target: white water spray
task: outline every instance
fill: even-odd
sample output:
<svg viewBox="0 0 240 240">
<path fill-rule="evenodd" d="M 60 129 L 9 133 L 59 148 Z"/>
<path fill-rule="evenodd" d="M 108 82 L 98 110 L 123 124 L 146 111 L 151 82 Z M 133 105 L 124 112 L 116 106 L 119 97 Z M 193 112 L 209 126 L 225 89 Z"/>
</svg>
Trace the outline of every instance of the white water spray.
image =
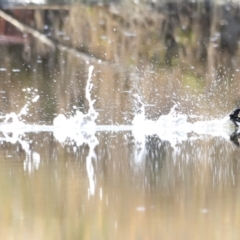
<svg viewBox="0 0 240 240">
<path fill-rule="evenodd" d="M 86 86 L 85 91 L 86 98 L 88 102 L 89 108 L 88 113 L 84 114 L 78 110 L 74 115 L 67 119 L 63 114 L 59 114 L 53 121 L 54 133 L 55 138 L 60 142 L 63 143 L 67 141 L 69 144 L 73 144 L 78 147 L 86 143 L 89 147 L 89 152 L 86 161 L 86 168 L 88 176 L 89 182 L 89 189 L 88 191 L 90 195 L 95 195 L 95 187 L 96 183 L 94 169 L 93 164 L 93 160 L 96 160 L 95 148 L 98 144 L 98 141 L 95 135 L 96 131 L 96 121 L 98 114 L 94 108 L 95 100 L 91 100 L 91 92 L 93 85 L 91 82 L 94 66 L 91 65 L 88 70 L 88 77 Z"/>
<path fill-rule="evenodd" d="M 131 132 L 135 140 L 135 147 L 134 162 L 138 165 L 142 163 L 146 152 L 146 137 L 155 135 L 163 141 L 169 142 L 175 151 L 178 152 L 178 146 L 183 142 L 187 140 L 195 140 L 204 135 L 217 136 L 225 139 L 229 139 L 229 133 L 234 130 L 226 126 L 229 121 L 228 117 L 222 119 L 218 119 L 206 121 L 191 121 L 191 117 L 185 114 L 181 114 L 176 111 L 175 105 L 168 114 L 162 115 L 156 120 L 147 119 L 145 115 L 145 104 L 139 95 L 134 95 L 139 107 L 136 109 L 136 113 L 131 125 L 96 125 L 96 121 L 98 114 L 94 108 L 95 100 L 91 100 L 91 92 L 93 85 L 91 81 L 94 67 L 90 66 L 88 70 L 88 77 L 85 92 L 89 107 L 88 112 L 85 114 L 80 111 L 76 111 L 75 114 L 67 118 L 64 114 L 59 114 L 53 121 L 53 125 L 32 125 L 24 123 L 23 119 L 28 113 L 30 105 L 38 100 L 39 96 L 33 94 L 31 98 L 22 109 L 19 114 L 11 113 L 1 117 L 2 121 L 0 125 L 0 130 L 3 134 L 1 141 L 9 142 L 13 144 L 20 143 L 26 154 L 26 158 L 24 162 L 24 169 L 30 172 L 39 167 L 40 162 L 40 158 L 39 154 L 30 150 L 30 141 L 25 139 L 25 134 L 29 132 L 53 132 L 55 139 L 66 145 L 71 145 L 75 149 L 85 144 L 89 145 L 89 150 L 86 162 L 86 169 L 89 181 L 89 195 L 94 195 L 96 187 L 96 177 L 94 172 L 93 161 L 96 160 L 95 148 L 98 144 L 98 140 L 95 134 L 98 131 L 108 131 L 115 132 L 124 131 Z M 25 89 L 27 93 L 33 92 L 37 93 L 37 90 Z"/>
<path fill-rule="evenodd" d="M 23 90 L 25 93 L 26 91 L 29 96 L 27 96 L 27 102 L 18 114 L 14 112 L 7 114 L 4 116 L 0 116 L 0 119 L 2 119 L 0 130 L 1 131 L 3 136 L 0 140 L 2 142 L 8 142 L 12 144 L 14 144 L 19 143 L 24 151 L 25 151 L 26 156 L 23 164 L 24 168 L 24 170 L 29 172 L 30 173 L 36 169 L 36 171 L 39 167 L 40 163 L 40 155 L 36 152 L 30 150 L 30 143 L 26 140 L 24 138 L 27 129 L 29 129 L 29 126 L 25 124 L 23 118 L 28 115 L 29 109 L 30 105 L 31 107 L 31 102 L 37 102 L 39 98 L 39 95 L 37 95 L 38 90 L 36 89 L 28 88 Z"/>
</svg>

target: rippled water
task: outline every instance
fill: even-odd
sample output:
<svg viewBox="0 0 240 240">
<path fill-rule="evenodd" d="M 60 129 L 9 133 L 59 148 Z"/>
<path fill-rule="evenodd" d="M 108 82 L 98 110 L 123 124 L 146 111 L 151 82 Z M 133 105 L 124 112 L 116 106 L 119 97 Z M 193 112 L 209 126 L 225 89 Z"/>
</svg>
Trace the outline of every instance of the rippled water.
<svg viewBox="0 0 240 240">
<path fill-rule="evenodd" d="M 61 56 L 62 65 L 56 64 L 52 72 L 48 66 L 49 62 L 43 62 L 38 59 L 30 64 L 24 64 L 8 48 L 0 60 L 0 75 L 2 82 L 0 96 L 1 105 L 0 146 L 0 178 L 1 194 L 0 199 L 1 239 L 236 239 L 240 238 L 239 189 L 240 179 L 238 137 L 228 119 L 227 115 L 234 107 L 233 93 L 226 99 L 227 93 L 237 91 L 237 80 L 233 88 L 222 83 L 204 88 L 198 86 L 194 89 L 173 75 L 168 78 L 166 73 L 160 72 L 158 76 L 154 69 L 134 70 L 127 72 L 115 67 L 85 64 L 71 56 Z"/>
</svg>

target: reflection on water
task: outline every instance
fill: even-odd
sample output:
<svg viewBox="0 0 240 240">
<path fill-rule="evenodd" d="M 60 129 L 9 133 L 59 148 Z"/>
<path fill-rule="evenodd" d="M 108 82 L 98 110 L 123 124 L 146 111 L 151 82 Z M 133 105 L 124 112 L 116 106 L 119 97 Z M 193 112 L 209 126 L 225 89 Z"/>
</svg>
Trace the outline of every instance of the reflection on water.
<svg viewBox="0 0 240 240">
<path fill-rule="evenodd" d="M 240 221 L 239 176 L 239 162 L 238 133 L 232 134 L 233 130 L 225 116 L 233 109 L 234 95 L 238 90 L 236 82 L 231 83 L 235 88 L 224 88 L 226 83 L 199 85 L 192 85 L 190 80 L 183 79 L 175 72 L 168 72 L 152 68 L 124 71 L 116 66 L 112 67 L 101 65 L 93 66 L 82 62 L 77 57 L 59 54 L 60 60 L 52 71 L 48 66 L 48 60 L 39 61 L 38 58 L 30 64 L 23 64 L 11 49 L 4 49 L 4 55 L 0 56 L 0 75 L 2 82 L 0 99 L 2 122 L 0 126 L 0 184 L 2 192 L 0 199 L 1 239 L 167 239 L 238 239 L 240 235 L 239 225 Z"/>
<path fill-rule="evenodd" d="M 238 200 L 239 168 L 238 157 L 239 151 L 233 144 L 219 137 L 213 138 L 204 137 L 195 141 L 187 141 L 179 145 L 178 152 L 174 151 L 168 142 L 162 142 L 159 138 L 150 137 L 147 142 L 145 154 L 140 165 L 135 163 L 135 149 L 132 135 L 128 132 L 100 132 L 96 134 L 99 143 L 95 149 L 97 157 L 92 166 L 94 173 L 95 195 L 89 195 L 89 178 L 86 170 L 88 162 L 87 157 L 89 149 L 86 144 L 79 147 L 59 144 L 53 137 L 51 133 L 38 133 L 25 134 L 25 138 L 31 143 L 31 150 L 41 155 L 41 161 L 36 171 L 25 172 L 21 164 L 25 161 L 25 155 L 19 142 L 12 146 L 7 143 L 1 143 L 0 183 L 2 187 L 2 193 L 0 200 L 2 207 L 1 214 L 2 226 L 1 237 L 6 239 L 11 236 L 23 239 L 27 237 L 36 239 L 51 238 L 84 239 L 154 239 L 158 238 L 171 239 L 180 238 L 203 239 L 217 239 L 224 234 L 226 239 L 233 238 L 240 235 L 239 230 Z"/>
</svg>

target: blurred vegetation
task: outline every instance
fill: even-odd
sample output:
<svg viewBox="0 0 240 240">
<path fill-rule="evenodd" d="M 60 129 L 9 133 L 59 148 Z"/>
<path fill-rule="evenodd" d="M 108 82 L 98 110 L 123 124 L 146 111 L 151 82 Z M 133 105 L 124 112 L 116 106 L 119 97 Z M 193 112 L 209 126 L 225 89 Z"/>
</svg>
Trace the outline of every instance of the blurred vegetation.
<svg viewBox="0 0 240 240">
<path fill-rule="evenodd" d="M 72 4 L 69 10 L 43 10 L 42 20 L 39 20 L 39 11 L 35 14 L 36 24 L 37 28 L 45 33 L 56 41 L 72 47 L 91 56 L 98 58 L 100 60 L 118 64 L 124 67 L 133 66 L 140 66 L 144 64 L 152 64 L 157 67 L 166 67 L 179 66 L 185 68 L 198 67 L 194 69 L 203 75 L 215 78 L 225 74 L 229 75 L 238 63 L 238 42 L 240 34 L 240 23 L 239 4 L 232 2 L 221 2 L 208 0 L 202 1 L 186 1 L 168 1 L 154 2 L 114 1 L 98 1 L 82 1 L 87 4 Z"/>
</svg>

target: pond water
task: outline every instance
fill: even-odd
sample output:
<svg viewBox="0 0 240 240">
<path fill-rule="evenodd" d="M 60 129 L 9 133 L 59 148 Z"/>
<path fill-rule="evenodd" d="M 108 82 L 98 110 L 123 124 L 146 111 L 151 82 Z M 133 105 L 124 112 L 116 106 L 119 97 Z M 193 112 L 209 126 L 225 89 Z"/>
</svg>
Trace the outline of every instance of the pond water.
<svg viewBox="0 0 240 240">
<path fill-rule="evenodd" d="M 238 90 L 238 82 L 215 82 L 210 85 L 202 80 L 181 79 L 177 73 L 161 71 L 146 66 L 141 68 L 125 71 L 118 66 L 94 65 L 81 62 L 76 56 L 58 54 L 59 61 L 52 59 L 45 60 L 38 57 L 30 63 L 26 63 L 21 60 L 21 51 L 15 47 L 8 48 L 2 47 L 0 61 L 1 95 L 0 156 L 0 182 L 1 190 L 0 201 L 1 239 L 170 239 L 240 239 L 240 175 L 238 137 L 228 119 L 227 115 L 234 107 L 234 95 Z"/>
</svg>

